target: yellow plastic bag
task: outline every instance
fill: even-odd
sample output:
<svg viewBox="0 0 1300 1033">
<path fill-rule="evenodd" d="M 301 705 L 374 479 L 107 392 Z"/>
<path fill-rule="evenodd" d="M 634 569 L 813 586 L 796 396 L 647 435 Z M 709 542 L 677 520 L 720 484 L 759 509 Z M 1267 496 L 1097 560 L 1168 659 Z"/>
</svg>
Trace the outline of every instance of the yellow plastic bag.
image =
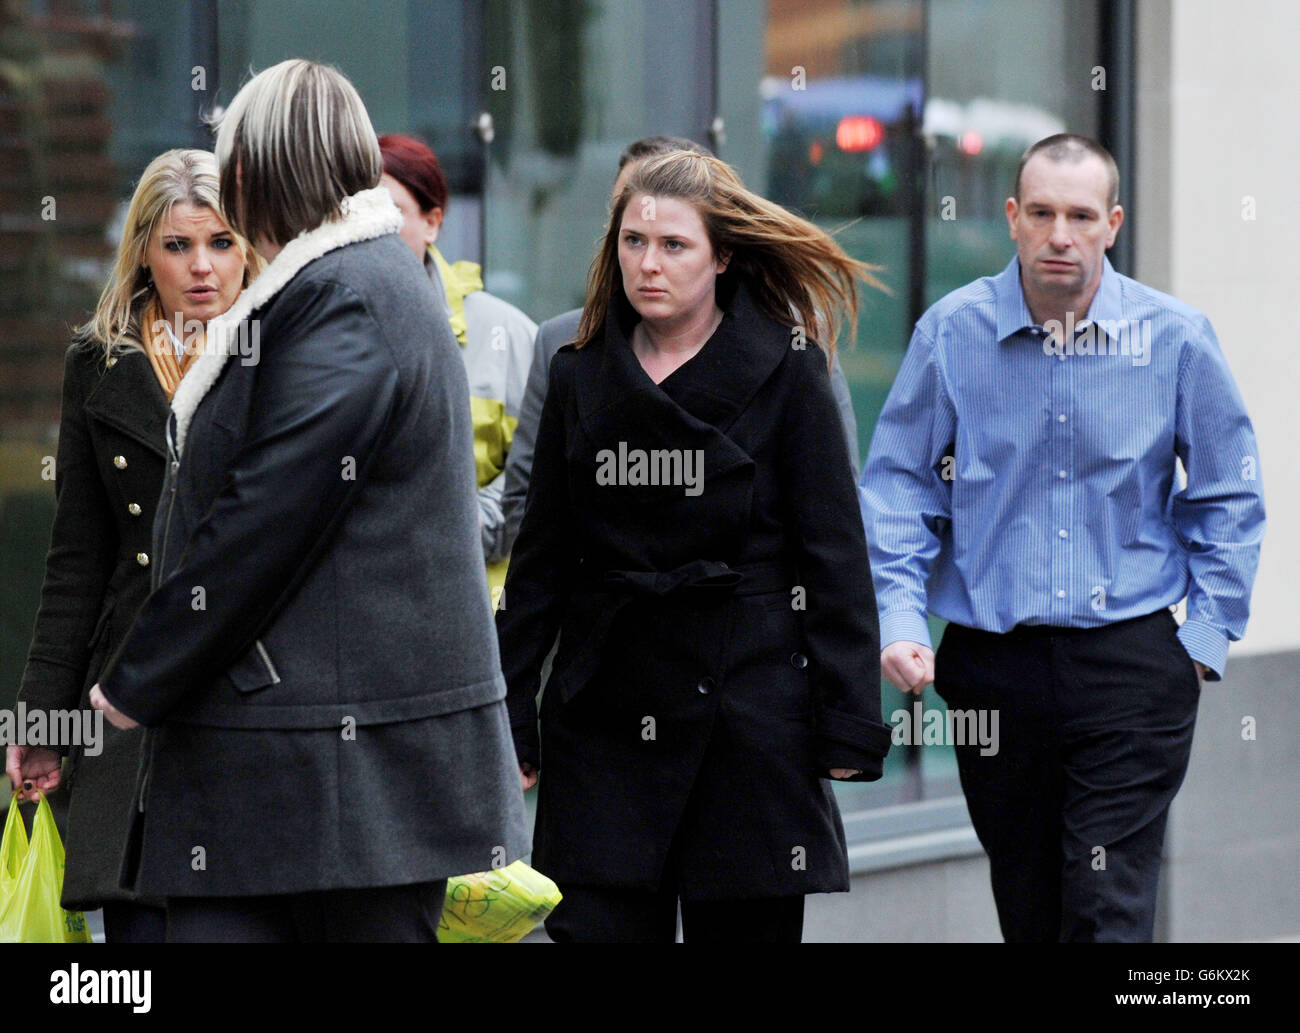
<svg viewBox="0 0 1300 1033">
<path fill-rule="evenodd" d="M 60 905 L 65 863 L 65 853 L 50 808 L 43 794 L 39 799 L 29 844 L 16 797 L 11 800 L 0 851 L 0 942 L 84 943 L 92 940 L 83 912 L 66 912 Z"/>
<path fill-rule="evenodd" d="M 563 897 L 554 882 L 521 861 L 516 861 L 505 868 L 449 878 L 438 934 L 439 943 L 513 943 L 521 939 L 545 919 Z"/>
</svg>

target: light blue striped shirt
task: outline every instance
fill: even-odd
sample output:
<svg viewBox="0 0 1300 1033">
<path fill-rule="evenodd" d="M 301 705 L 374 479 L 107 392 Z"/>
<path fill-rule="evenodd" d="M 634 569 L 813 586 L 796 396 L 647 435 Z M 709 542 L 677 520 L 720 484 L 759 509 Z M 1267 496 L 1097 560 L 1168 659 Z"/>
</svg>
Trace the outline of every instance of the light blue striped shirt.
<svg viewBox="0 0 1300 1033">
<path fill-rule="evenodd" d="M 1032 319 L 1022 292 L 1016 258 L 1001 273 L 957 289 L 932 306 L 919 321 L 874 433 L 859 489 L 879 607 L 882 646 L 899 640 L 930 644 L 925 614 L 1000 634 L 1020 624 L 1092 627 L 1147 614 L 1189 599 L 1179 637 L 1190 655 L 1220 677 L 1230 641 L 1244 633 L 1265 522 L 1257 446 L 1252 426 L 1209 321 L 1198 310 L 1115 272 L 1108 261 L 1086 318 L 1058 343 Z M 1181 486 L 1175 456 L 1183 462 L 1187 485 Z"/>
</svg>

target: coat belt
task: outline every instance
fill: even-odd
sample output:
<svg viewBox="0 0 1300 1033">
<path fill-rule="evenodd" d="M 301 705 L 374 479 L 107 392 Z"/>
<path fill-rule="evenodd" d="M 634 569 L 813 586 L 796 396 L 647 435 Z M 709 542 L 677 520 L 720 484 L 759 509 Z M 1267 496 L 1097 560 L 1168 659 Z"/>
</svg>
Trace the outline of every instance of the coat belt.
<svg viewBox="0 0 1300 1033">
<path fill-rule="evenodd" d="M 705 603 L 733 596 L 748 596 L 787 591 L 794 581 L 789 567 L 781 561 L 767 561 L 735 566 L 712 560 L 696 560 L 667 571 L 611 570 L 586 578 L 583 588 L 595 596 L 599 605 L 583 640 L 561 669 L 554 673 L 562 700 L 566 702 L 579 692 L 595 674 L 603 655 L 604 646 L 618 614 L 636 598 L 657 598 L 685 603 Z"/>
</svg>

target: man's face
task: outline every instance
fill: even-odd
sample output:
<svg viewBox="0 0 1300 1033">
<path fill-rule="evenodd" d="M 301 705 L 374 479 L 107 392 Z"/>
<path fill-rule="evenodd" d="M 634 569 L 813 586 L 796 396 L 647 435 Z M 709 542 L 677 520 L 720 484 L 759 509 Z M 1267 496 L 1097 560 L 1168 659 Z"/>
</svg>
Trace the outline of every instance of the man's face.
<svg viewBox="0 0 1300 1033">
<path fill-rule="evenodd" d="M 1100 282 L 1106 250 L 1113 245 L 1124 215 L 1121 206 L 1108 207 L 1108 180 L 1106 166 L 1100 158 L 1090 154 L 1079 161 L 1056 162 L 1040 152 L 1032 157 L 1022 170 L 1020 199 L 1011 198 L 1005 203 L 1011 238 L 1016 242 L 1024 284 L 1029 291 L 1067 301 L 1084 297 L 1089 300 Z"/>
</svg>

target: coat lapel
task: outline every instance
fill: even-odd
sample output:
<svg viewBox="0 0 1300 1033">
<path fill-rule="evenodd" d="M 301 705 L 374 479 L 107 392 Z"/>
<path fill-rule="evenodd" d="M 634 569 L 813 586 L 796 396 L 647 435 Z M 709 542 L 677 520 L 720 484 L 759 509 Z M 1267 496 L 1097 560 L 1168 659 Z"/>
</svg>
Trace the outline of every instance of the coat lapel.
<svg viewBox="0 0 1300 1033">
<path fill-rule="evenodd" d="M 305 232 L 287 244 L 256 280 L 243 292 L 227 312 L 209 323 L 204 349 L 182 381 L 172 401 L 172 409 L 176 418 L 176 449 L 182 451 L 189 426 L 198 405 L 219 377 L 230 355 L 237 354 L 241 336 L 247 340 L 248 330 L 239 328 L 254 312 L 266 306 L 309 263 L 337 248 L 397 232 L 402 225 L 402 217 L 385 188 L 378 187 L 351 195 L 342 201 L 343 217 Z"/>
<path fill-rule="evenodd" d="M 787 330 L 758 311 L 746 284 L 739 282 L 719 300 L 725 315 L 717 331 L 696 356 L 657 386 L 644 371 L 629 342 L 638 316 L 621 294 L 609 312 L 599 360 L 578 363 L 575 376 L 578 407 L 585 430 L 595 442 L 635 438 L 638 448 L 680 447 L 682 431 L 693 440 L 689 446 L 706 448 L 706 475 L 723 472 L 750 459 L 725 434 L 779 365 L 790 342 Z"/>
<path fill-rule="evenodd" d="M 127 435 L 165 459 L 165 429 L 169 411 L 168 401 L 146 355 L 137 349 L 118 352 L 116 364 L 105 371 L 85 401 L 85 410 L 89 416 Z"/>
</svg>

